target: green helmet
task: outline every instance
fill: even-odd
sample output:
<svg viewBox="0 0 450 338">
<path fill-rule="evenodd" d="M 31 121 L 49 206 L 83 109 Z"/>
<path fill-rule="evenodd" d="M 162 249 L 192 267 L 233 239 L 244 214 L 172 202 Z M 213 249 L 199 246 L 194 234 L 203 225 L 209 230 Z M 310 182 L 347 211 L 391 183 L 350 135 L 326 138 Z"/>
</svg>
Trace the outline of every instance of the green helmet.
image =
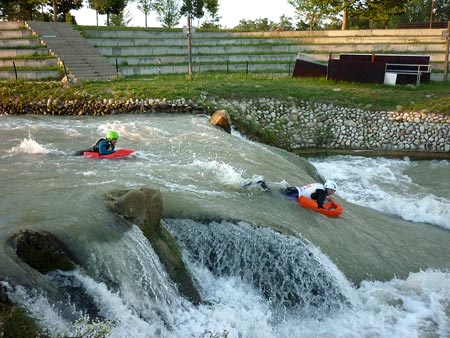
<svg viewBox="0 0 450 338">
<path fill-rule="evenodd" d="M 119 138 L 119 134 L 115 131 L 108 131 L 106 135 L 106 140 L 110 141 L 114 139 L 118 139 Z"/>
</svg>

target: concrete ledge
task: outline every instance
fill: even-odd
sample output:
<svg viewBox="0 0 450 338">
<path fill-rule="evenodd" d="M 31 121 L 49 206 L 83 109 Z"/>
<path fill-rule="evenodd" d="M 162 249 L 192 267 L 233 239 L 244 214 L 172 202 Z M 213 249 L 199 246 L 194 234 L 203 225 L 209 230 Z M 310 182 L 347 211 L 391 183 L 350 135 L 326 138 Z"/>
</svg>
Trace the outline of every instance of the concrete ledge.
<svg viewBox="0 0 450 338">
<path fill-rule="evenodd" d="M 11 60 L 5 59 L 0 59 L 0 67 L 13 67 L 13 60 L 16 66 L 17 67 L 46 67 L 57 66 L 58 59 L 54 58 L 46 58 L 44 59 L 9 59 Z"/>
<path fill-rule="evenodd" d="M 259 73 L 278 73 L 287 76 L 291 76 L 294 66 L 293 62 L 289 67 L 289 64 L 252 64 L 247 68 L 247 64 L 229 64 L 228 66 L 225 64 L 199 64 L 193 63 L 193 71 L 197 73 L 206 72 L 219 71 L 225 73 L 228 71 L 235 73 Z M 119 71 L 121 75 L 129 76 L 134 75 L 148 75 L 171 74 L 187 73 L 187 64 L 185 65 L 166 65 L 128 66 L 119 66 Z"/>
<path fill-rule="evenodd" d="M 20 47 L 18 48 L 27 47 L 31 47 L 29 48 L 35 47 L 39 47 L 41 44 L 39 40 L 40 39 L 35 38 L 33 39 L 14 39 L 6 40 L 0 39 L 0 48 L 15 48 Z"/>
<path fill-rule="evenodd" d="M 160 38 L 135 38 L 131 39 L 121 38 L 95 38 L 89 37 L 88 40 L 91 44 L 97 47 L 151 47 L 176 46 L 174 47 L 182 46 L 187 48 L 187 41 L 186 37 L 180 38 L 172 38 L 168 39 Z M 208 38 L 200 38 L 196 37 L 192 39 L 192 44 L 198 46 L 208 46 L 212 47 L 217 46 L 254 46 L 257 48 L 263 45 L 277 45 L 281 46 L 298 44 L 298 41 L 287 39 L 271 39 L 273 38 L 265 39 L 250 39 L 246 38 L 238 39 L 228 38 L 217 41 L 217 38 L 212 39 Z"/>
<path fill-rule="evenodd" d="M 297 53 L 305 51 L 305 47 L 296 45 L 280 46 L 269 46 L 261 46 L 257 47 L 249 46 L 209 46 L 211 47 L 193 46 L 192 50 L 193 55 L 198 54 L 212 55 L 229 54 L 245 54 L 268 53 L 292 53 L 294 59 Z M 187 47 L 183 46 L 175 47 L 177 46 L 168 46 L 166 47 L 145 47 L 141 48 L 131 47 L 99 47 L 98 49 L 103 55 L 108 57 L 115 56 L 137 56 L 162 55 L 166 54 L 173 55 L 183 55 L 187 53 Z"/>
<path fill-rule="evenodd" d="M 23 80 L 33 80 L 52 79 L 59 80 L 61 76 L 59 70 L 18 70 L 17 75 L 18 79 Z M 14 70 L 8 71 L 4 70 L 0 70 L 0 80 L 14 80 L 16 79 Z"/>
<path fill-rule="evenodd" d="M 370 36 L 379 36 L 383 37 L 396 36 L 440 36 L 442 29 L 380 29 L 358 30 L 328 30 L 306 31 L 290 31 L 268 32 L 248 32 L 232 33 L 233 35 L 238 36 L 281 37 L 312 37 L 316 36 L 331 37 L 354 37 L 361 36 L 365 37 Z"/>
<path fill-rule="evenodd" d="M 291 53 L 287 54 L 260 54 L 252 55 L 238 54 L 216 55 L 207 55 L 199 57 L 193 57 L 193 62 L 198 63 L 222 63 L 226 64 L 227 62 L 234 63 L 238 62 L 242 63 L 249 62 L 259 62 L 268 64 L 272 62 L 275 63 L 282 62 L 295 64 L 295 57 Z M 109 57 L 111 63 L 115 64 L 116 59 L 119 66 L 124 66 L 157 65 L 155 66 L 173 63 L 184 63 L 188 62 L 188 57 L 187 52 L 183 55 L 171 56 L 170 55 L 152 56 L 128 57 Z"/>
<path fill-rule="evenodd" d="M 25 48 L 21 48 L 23 49 L 3 49 L 5 50 L 0 49 L 0 58 L 17 57 L 43 55 L 47 55 L 49 54 L 48 49 L 44 48 L 31 49 Z"/>
<path fill-rule="evenodd" d="M 407 157 L 412 160 L 450 160 L 450 153 L 440 152 L 432 152 L 410 151 L 394 151 L 362 150 L 340 149 L 332 149 L 310 148 L 303 148 L 301 149 L 294 149 L 293 152 L 300 156 L 305 157 L 318 157 L 322 156 L 343 155 L 348 155 L 370 157 L 377 157 L 396 158 L 401 159 Z"/>
<path fill-rule="evenodd" d="M 21 21 L 0 21 L 0 30 L 16 30 L 23 28 L 25 23 Z"/>
<path fill-rule="evenodd" d="M 0 39 L 12 39 L 33 37 L 33 36 L 32 32 L 28 30 L 18 29 L 16 30 L 6 30 L 0 31 Z M 1 28 L 1 24 L 0 26 Z"/>
</svg>

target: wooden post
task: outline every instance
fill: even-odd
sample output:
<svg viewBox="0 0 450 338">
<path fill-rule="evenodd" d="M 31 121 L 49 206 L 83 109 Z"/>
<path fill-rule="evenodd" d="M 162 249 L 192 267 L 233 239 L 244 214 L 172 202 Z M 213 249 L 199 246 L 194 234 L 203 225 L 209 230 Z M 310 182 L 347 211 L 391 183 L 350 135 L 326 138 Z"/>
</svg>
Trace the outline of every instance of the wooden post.
<svg viewBox="0 0 450 338">
<path fill-rule="evenodd" d="M 13 63 L 13 64 L 15 76 L 15 80 L 17 81 L 18 77 L 16 65 L 14 60 Z"/>
<path fill-rule="evenodd" d="M 445 57 L 444 70 L 444 74 L 443 81 L 446 82 L 448 78 L 448 70 L 449 52 L 449 44 L 450 26 L 450 21 L 448 21 L 448 26 L 446 36 L 446 50 Z"/>
</svg>

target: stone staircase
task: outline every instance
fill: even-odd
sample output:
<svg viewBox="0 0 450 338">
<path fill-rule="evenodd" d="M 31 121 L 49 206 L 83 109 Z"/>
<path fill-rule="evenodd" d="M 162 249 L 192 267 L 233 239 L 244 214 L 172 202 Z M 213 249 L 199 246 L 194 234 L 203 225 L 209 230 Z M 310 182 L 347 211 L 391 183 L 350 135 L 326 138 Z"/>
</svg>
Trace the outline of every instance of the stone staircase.
<svg viewBox="0 0 450 338">
<path fill-rule="evenodd" d="M 32 32 L 26 28 L 24 22 L 12 22 L 0 21 L 0 80 L 59 80 L 62 76 L 62 69 L 58 64 L 57 58 L 51 55 L 47 47 L 41 44 L 38 38 L 32 34 Z"/>
<path fill-rule="evenodd" d="M 79 80 L 108 80 L 116 77 L 117 73 L 115 67 L 93 46 L 81 35 L 79 30 L 74 29 L 73 25 L 68 23 L 54 22 L 34 22 L 28 22 L 28 26 L 34 33 L 38 35 L 40 40 L 47 45 L 51 53 L 59 59 L 68 75 Z"/>
</svg>

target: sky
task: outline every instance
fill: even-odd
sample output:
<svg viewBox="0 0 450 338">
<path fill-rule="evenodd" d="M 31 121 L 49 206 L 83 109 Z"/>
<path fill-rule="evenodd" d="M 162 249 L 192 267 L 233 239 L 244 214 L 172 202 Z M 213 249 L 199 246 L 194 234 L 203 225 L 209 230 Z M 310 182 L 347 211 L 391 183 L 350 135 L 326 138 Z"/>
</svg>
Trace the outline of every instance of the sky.
<svg viewBox="0 0 450 338">
<path fill-rule="evenodd" d="M 279 22 L 280 17 L 284 14 L 288 17 L 294 18 L 294 8 L 288 4 L 288 0 L 219 0 L 219 10 L 218 14 L 221 18 L 219 22 L 223 28 L 231 28 L 237 26 L 242 19 L 249 20 L 255 20 L 261 18 L 267 18 L 275 22 Z M 95 11 L 86 7 L 78 11 L 71 11 L 79 25 L 95 25 L 97 24 Z M 145 27 L 145 18 L 143 13 L 137 10 L 135 5 L 129 0 L 129 4 L 124 12 L 131 14 L 127 17 L 132 18 L 128 26 Z M 147 17 L 147 23 L 148 27 L 161 27 L 160 22 L 156 19 L 156 15 L 152 13 Z M 98 24 L 104 27 L 106 20 L 106 15 L 98 15 Z M 187 18 L 182 18 L 178 27 L 184 27 Z M 193 21 L 194 26 L 198 23 Z"/>
</svg>

